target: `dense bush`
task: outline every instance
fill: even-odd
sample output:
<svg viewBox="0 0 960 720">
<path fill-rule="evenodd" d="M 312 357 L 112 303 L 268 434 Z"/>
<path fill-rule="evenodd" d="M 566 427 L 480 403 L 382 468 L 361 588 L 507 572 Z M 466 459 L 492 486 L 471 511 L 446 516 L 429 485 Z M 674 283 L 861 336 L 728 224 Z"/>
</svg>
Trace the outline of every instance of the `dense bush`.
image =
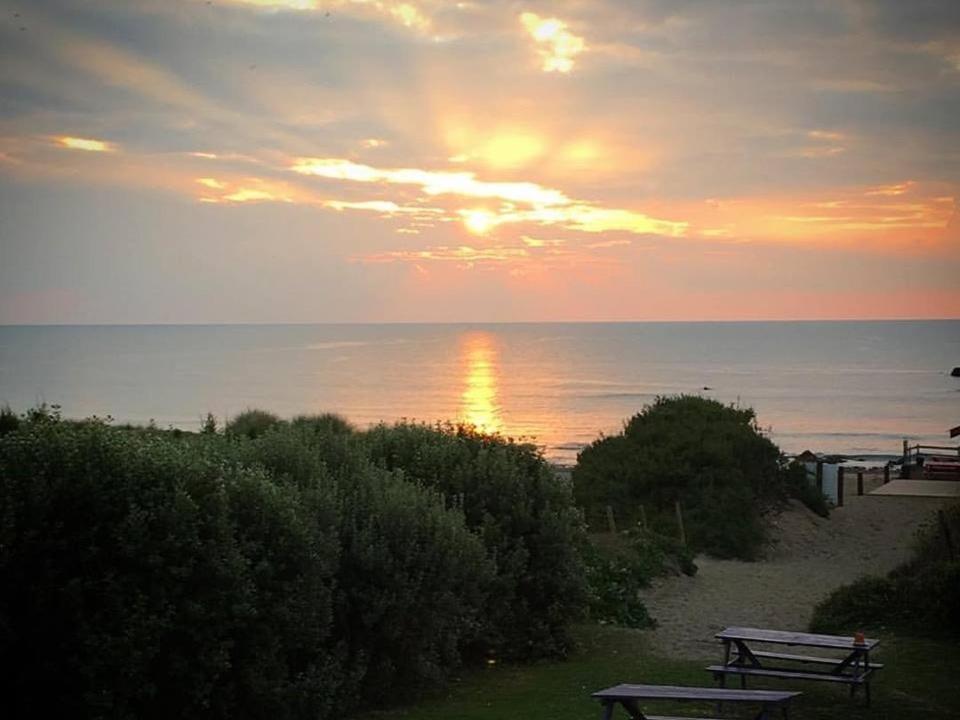
<svg viewBox="0 0 960 720">
<path fill-rule="evenodd" d="M 256 433 L 187 433 L 145 429 L 116 429 L 101 421 L 65 422 L 54 411 L 26 415 L 0 439 L 0 659 L 11 717 L 54 713 L 80 717 L 326 718 L 437 687 L 471 652 L 491 648 L 510 657 L 555 653 L 565 643 L 564 624 L 577 613 L 583 595 L 579 548 L 581 528 L 567 488 L 557 482 L 534 450 L 472 433 L 409 427 L 379 428 L 370 438 L 329 417 L 274 422 Z M 421 463 L 384 462 L 389 437 Z"/>
<path fill-rule="evenodd" d="M 890 626 L 916 633 L 960 638 L 960 617 L 956 611 L 960 606 L 960 558 L 956 544 L 960 534 L 960 505 L 956 505 L 943 513 L 939 521 L 919 533 L 914 558 L 885 576 L 864 578 L 833 593 L 815 609 L 811 627 L 814 632 L 835 633 Z"/>
<path fill-rule="evenodd" d="M 573 473 L 575 496 L 594 522 L 607 505 L 614 507 L 621 518 L 635 522 L 642 504 L 655 531 L 677 536 L 674 504 L 679 501 L 683 510 L 686 533 L 693 548 L 718 556 L 752 559 L 758 555 L 766 536 L 761 514 L 764 505 L 784 498 L 790 490 L 778 448 L 758 430 L 753 411 L 724 405 L 716 401 L 694 396 L 684 396 L 660 399 L 629 420 L 621 435 L 601 438 L 582 451 Z"/>
<path fill-rule="evenodd" d="M 9 406 L 5 405 L 0 410 L 0 436 L 18 429 L 20 422 L 20 418 Z"/>
<path fill-rule="evenodd" d="M 448 503 L 462 507 L 467 524 L 483 541 L 497 574 L 485 607 L 481 651 L 522 658 L 563 654 L 569 649 L 568 623 L 582 612 L 586 595 L 580 551 L 585 539 L 579 511 L 573 505 L 569 484 L 558 477 L 534 447 L 484 435 L 464 426 L 433 427 L 416 424 L 374 427 L 364 437 L 372 461 L 390 470 L 396 470 L 443 493 Z"/>
<path fill-rule="evenodd" d="M 335 640 L 344 654 L 341 659 L 348 683 L 344 695 L 375 704 L 406 697 L 442 681 L 460 665 L 462 648 L 477 639 L 483 604 L 494 576 L 480 541 L 466 529 L 458 509 L 445 509 L 440 496 L 371 468 L 355 476 L 352 486 L 343 489 L 341 587 L 336 600 Z"/>
<path fill-rule="evenodd" d="M 806 469 L 801 463 L 794 461 L 786 465 L 783 469 L 783 477 L 787 494 L 797 499 L 813 512 L 824 518 L 829 517 L 830 509 L 830 504 L 826 496 L 809 480 Z"/>
<path fill-rule="evenodd" d="M 301 513 L 297 493 L 255 471 L 228 466 L 199 447 L 185 453 L 182 446 L 155 435 L 112 430 L 99 423 L 34 422 L 0 440 L 0 654 L 11 666 L 3 669 L 8 700 L 16 708 L 11 716 L 62 714 L 84 717 L 220 717 L 289 716 L 290 694 L 312 705 L 331 695 L 324 643 L 329 634 L 337 541 L 323 513 Z"/>
<path fill-rule="evenodd" d="M 691 550 L 674 539 L 659 535 L 638 526 L 632 530 L 619 533 L 615 536 L 596 537 L 585 552 L 586 572 L 589 589 L 589 614 L 592 619 L 604 624 L 614 624 L 636 628 L 651 627 L 656 623 L 649 615 L 640 597 L 640 590 L 647 587 L 655 577 L 682 573 L 693 576 L 697 571 Z"/>
<path fill-rule="evenodd" d="M 228 421 L 225 426 L 224 431 L 227 435 L 242 436 L 253 438 L 261 436 L 271 428 L 283 422 L 278 416 L 262 410 L 254 409 L 248 409 Z M 215 428 L 215 421 L 213 427 Z"/>
</svg>

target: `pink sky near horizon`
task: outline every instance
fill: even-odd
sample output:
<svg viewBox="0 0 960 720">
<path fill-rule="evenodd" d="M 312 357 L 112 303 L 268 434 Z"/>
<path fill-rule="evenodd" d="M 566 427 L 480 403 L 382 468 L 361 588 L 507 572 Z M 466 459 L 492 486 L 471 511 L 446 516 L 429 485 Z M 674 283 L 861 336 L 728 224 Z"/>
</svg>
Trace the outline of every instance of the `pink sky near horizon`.
<svg viewBox="0 0 960 720">
<path fill-rule="evenodd" d="M 773 2 L 751 8 L 726 0 L 708 4 L 644 1 L 464 2 L 369 0 L 283 0 L 30 2 L 1 1 L 0 80 L 8 100 L 0 110 L 0 323 L 845 319 L 960 317 L 960 128 L 960 14 L 949 1 L 906 8 L 897 2 Z"/>
</svg>

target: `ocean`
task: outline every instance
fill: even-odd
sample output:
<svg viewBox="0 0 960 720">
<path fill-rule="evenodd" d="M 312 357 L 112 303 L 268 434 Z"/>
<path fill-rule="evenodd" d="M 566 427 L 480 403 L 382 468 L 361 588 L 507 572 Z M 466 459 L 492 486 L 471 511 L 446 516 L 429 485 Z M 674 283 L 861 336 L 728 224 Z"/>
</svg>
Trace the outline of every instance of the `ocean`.
<svg viewBox="0 0 960 720">
<path fill-rule="evenodd" d="M 697 394 L 755 410 L 760 425 L 783 450 L 870 455 L 899 455 L 903 441 L 948 445 L 948 429 L 960 424 L 960 378 L 949 377 L 952 367 L 960 365 L 960 321 L 632 323 L 231 325 L 135 326 L 0 326 L 0 401 L 21 412 L 40 403 L 59 404 L 65 417 L 111 416 L 115 421 L 196 429 L 209 411 L 221 421 L 254 406 L 285 416 L 334 411 L 358 426 L 405 419 L 428 422 L 468 421 L 488 430 L 538 443 L 552 461 L 572 465 L 579 450 L 599 436 L 618 432 L 626 420 L 660 395 Z"/>
</svg>

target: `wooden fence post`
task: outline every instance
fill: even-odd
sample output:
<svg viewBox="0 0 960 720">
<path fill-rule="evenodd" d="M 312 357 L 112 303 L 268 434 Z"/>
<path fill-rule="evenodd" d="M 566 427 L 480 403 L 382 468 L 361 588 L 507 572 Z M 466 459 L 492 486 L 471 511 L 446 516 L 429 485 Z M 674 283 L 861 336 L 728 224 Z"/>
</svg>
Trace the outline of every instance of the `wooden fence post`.
<svg viewBox="0 0 960 720">
<path fill-rule="evenodd" d="M 613 509 L 610 505 L 606 505 L 606 513 L 609 531 L 612 534 L 616 534 L 617 530 L 615 518 L 614 514 Z"/>
<path fill-rule="evenodd" d="M 863 475 L 863 471 L 858 471 L 857 476 L 857 492 L 858 496 L 862 496 L 864 494 Z"/>
<path fill-rule="evenodd" d="M 884 467 L 884 481 L 883 479 L 884 484 L 889 483 L 890 479 L 890 466 L 888 462 Z"/>
<path fill-rule="evenodd" d="M 675 508 L 679 531 L 679 538 L 682 545 L 686 546 L 687 543 L 686 538 L 681 506 L 681 505 L 678 499 L 675 503 Z"/>
<path fill-rule="evenodd" d="M 837 506 L 842 507 L 844 503 L 844 468 L 842 465 L 837 467 Z"/>
</svg>

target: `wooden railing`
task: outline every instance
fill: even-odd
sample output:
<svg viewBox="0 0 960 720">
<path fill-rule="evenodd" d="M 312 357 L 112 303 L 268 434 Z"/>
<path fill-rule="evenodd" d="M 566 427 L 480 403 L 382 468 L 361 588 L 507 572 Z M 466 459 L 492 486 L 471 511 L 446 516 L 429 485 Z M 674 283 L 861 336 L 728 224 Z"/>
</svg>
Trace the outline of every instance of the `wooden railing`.
<svg viewBox="0 0 960 720">
<path fill-rule="evenodd" d="M 944 455 L 960 457 L 960 446 L 944 446 L 924 445 L 918 444 L 910 447 L 904 440 L 903 453 L 903 464 L 916 464 L 919 459 L 924 456 L 933 455 L 943 456 Z"/>
</svg>

